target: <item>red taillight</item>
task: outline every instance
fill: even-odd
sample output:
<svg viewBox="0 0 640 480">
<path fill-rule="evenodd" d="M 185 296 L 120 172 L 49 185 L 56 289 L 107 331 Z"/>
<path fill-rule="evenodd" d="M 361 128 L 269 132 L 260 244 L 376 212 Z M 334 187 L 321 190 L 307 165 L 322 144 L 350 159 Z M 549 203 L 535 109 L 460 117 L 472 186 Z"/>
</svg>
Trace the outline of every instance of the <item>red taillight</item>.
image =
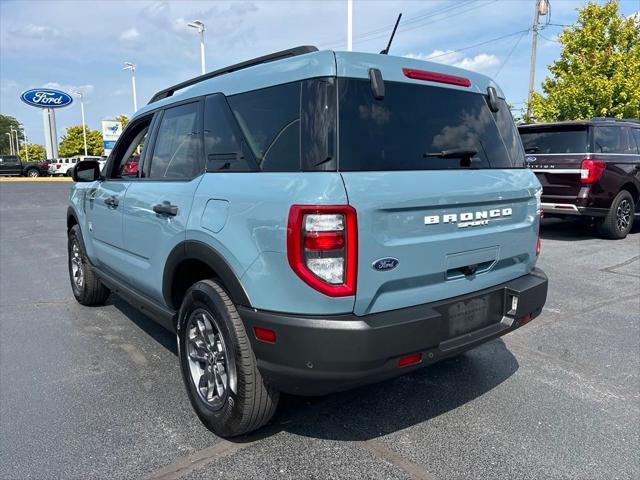
<svg viewBox="0 0 640 480">
<path fill-rule="evenodd" d="M 597 182 L 601 176 L 605 169 L 606 165 L 603 161 L 586 159 L 582 161 L 581 168 L 581 183 L 586 184 L 591 184 Z"/>
<path fill-rule="evenodd" d="M 403 72 L 405 76 L 412 79 L 436 82 L 455 85 L 459 86 L 468 87 L 472 84 L 469 79 L 463 77 L 435 72 L 412 69 L 407 68 L 403 68 Z"/>
<path fill-rule="evenodd" d="M 254 332 L 256 339 L 270 343 L 276 343 L 276 335 L 275 331 L 268 329 L 260 327 L 253 327 Z"/>
<path fill-rule="evenodd" d="M 357 264 L 357 221 L 355 209 L 348 205 L 336 206 L 317 206 L 293 205 L 289 213 L 287 235 L 287 252 L 289 264 L 293 270 L 303 281 L 316 290 L 328 296 L 337 297 L 354 295 L 356 290 Z"/>
<path fill-rule="evenodd" d="M 398 362 L 398 367 L 404 367 L 412 365 L 414 365 L 421 362 L 422 360 L 422 353 L 415 353 L 413 354 L 407 355 L 400 358 Z"/>
</svg>

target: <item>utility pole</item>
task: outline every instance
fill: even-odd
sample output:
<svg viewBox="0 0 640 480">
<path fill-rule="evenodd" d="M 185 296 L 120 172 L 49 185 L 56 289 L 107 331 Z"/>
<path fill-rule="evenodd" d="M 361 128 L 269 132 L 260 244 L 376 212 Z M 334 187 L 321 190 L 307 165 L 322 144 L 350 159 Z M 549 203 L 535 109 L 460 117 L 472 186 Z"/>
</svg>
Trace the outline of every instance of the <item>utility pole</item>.
<svg viewBox="0 0 640 480">
<path fill-rule="evenodd" d="M 532 114 L 531 103 L 534 91 L 535 72 L 537 48 L 537 44 L 539 25 L 539 16 L 543 16 L 547 14 L 548 10 L 548 0 L 535 0 L 535 7 L 532 31 L 532 45 L 530 63 L 527 109 L 527 117 L 530 118 Z"/>
<path fill-rule="evenodd" d="M 352 52 L 353 46 L 352 34 L 353 32 L 352 26 L 353 12 L 353 0 L 347 0 L 347 37 L 348 35 L 347 42 L 347 50 Z"/>
</svg>

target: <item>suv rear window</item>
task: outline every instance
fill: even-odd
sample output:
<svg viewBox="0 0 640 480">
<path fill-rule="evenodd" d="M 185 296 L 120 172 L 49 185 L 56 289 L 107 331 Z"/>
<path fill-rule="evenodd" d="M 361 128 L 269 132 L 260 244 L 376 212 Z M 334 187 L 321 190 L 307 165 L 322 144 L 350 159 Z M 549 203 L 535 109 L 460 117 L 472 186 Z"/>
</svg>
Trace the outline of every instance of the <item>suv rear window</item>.
<svg viewBox="0 0 640 480">
<path fill-rule="evenodd" d="M 568 153 L 583 153 L 587 152 L 588 141 L 587 126 L 575 126 L 566 128 L 540 129 L 522 128 L 520 133 L 525 152 L 528 154 L 545 154 Z"/>
<path fill-rule="evenodd" d="M 523 168 L 524 156 L 515 125 L 506 104 L 502 99 L 500 111 L 495 114 L 489 109 L 486 96 L 454 89 L 397 82 L 385 82 L 385 98 L 377 101 L 372 94 L 370 82 L 366 80 L 341 78 L 339 82 L 339 169 L 345 171 L 436 170 L 468 168 L 455 152 L 473 152 L 471 168 Z M 451 158 L 440 158 L 446 150 Z"/>
</svg>

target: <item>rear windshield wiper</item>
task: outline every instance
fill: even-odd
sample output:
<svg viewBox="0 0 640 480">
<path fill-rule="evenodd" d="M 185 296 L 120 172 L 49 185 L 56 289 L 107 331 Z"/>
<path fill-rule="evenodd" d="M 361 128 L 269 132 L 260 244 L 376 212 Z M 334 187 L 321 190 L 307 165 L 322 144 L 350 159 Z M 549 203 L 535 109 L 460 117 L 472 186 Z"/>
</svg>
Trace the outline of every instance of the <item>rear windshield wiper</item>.
<svg viewBox="0 0 640 480">
<path fill-rule="evenodd" d="M 480 158 L 473 158 L 477 154 L 477 150 L 463 149 L 452 149 L 448 150 L 443 150 L 439 152 L 432 152 L 424 153 L 423 156 L 424 158 L 433 157 L 447 159 L 457 159 L 461 160 L 461 166 L 470 167 L 472 163 L 480 162 Z"/>
<path fill-rule="evenodd" d="M 445 150 L 439 152 L 435 152 L 425 153 L 424 156 L 425 158 L 429 157 L 448 158 L 455 158 L 459 159 L 464 158 L 468 158 L 472 157 L 477 154 L 477 150 L 455 149 Z"/>
<path fill-rule="evenodd" d="M 529 147 L 525 148 L 525 153 L 534 153 L 540 150 L 540 148 L 536 146 L 531 146 L 533 147 Z"/>
</svg>

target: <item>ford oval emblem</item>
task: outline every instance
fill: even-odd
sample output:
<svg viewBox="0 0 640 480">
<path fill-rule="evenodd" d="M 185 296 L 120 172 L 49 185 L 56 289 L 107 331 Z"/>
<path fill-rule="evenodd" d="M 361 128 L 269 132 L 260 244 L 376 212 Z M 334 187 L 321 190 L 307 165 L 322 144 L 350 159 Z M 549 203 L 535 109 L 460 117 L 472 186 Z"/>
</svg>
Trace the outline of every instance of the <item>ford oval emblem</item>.
<svg viewBox="0 0 640 480">
<path fill-rule="evenodd" d="M 379 271 L 385 271 L 395 269 L 399 263 L 399 259 L 391 257 L 385 257 L 387 258 L 382 258 L 375 261 L 372 265 L 372 269 Z"/>
<path fill-rule="evenodd" d="M 534 156 L 526 156 L 526 162 L 531 163 L 537 161 L 537 158 Z"/>
<path fill-rule="evenodd" d="M 33 89 L 26 91 L 21 94 L 21 100 L 29 105 L 41 108 L 59 108 L 67 106 L 73 102 L 73 98 L 68 94 L 64 92 L 52 89 L 44 88 L 40 88 L 38 89 Z"/>
</svg>

